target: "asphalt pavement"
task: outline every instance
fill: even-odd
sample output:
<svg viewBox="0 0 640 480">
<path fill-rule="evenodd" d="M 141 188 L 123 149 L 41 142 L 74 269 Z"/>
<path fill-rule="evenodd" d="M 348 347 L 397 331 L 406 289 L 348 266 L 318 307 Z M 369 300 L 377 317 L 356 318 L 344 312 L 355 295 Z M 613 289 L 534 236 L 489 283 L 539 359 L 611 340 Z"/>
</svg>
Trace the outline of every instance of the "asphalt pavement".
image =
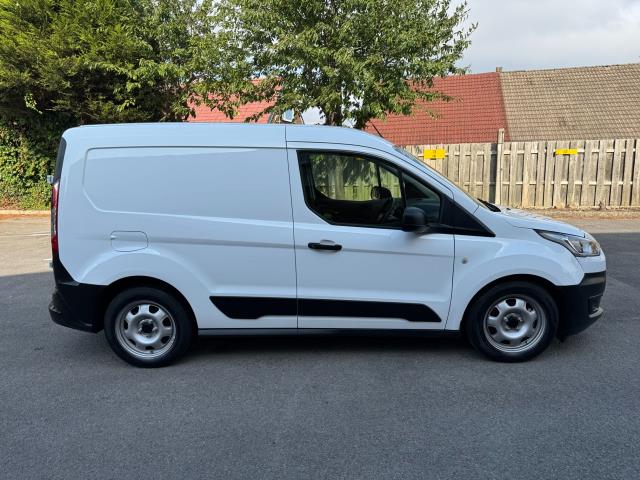
<svg viewBox="0 0 640 480">
<path fill-rule="evenodd" d="M 46 311 L 53 280 L 46 261 L 50 257 L 47 218 L 0 219 L 0 478 L 5 479 L 170 479 L 398 478 L 405 479 L 636 479 L 640 469 L 640 220 L 584 220 L 576 222 L 591 231 L 601 243 L 608 257 L 608 284 L 604 300 L 605 316 L 588 330 L 562 343 L 556 341 L 541 357 L 524 364 L 498 364 L 482 358 L 460 339 L 363 338 L 313 337 L 200 339 L 187 357 L 174 366 L 154 370 L 136 369 L 122 362 L 110 350 L 102 334 L 82 333 L 53 324 Z"/>
</svg>

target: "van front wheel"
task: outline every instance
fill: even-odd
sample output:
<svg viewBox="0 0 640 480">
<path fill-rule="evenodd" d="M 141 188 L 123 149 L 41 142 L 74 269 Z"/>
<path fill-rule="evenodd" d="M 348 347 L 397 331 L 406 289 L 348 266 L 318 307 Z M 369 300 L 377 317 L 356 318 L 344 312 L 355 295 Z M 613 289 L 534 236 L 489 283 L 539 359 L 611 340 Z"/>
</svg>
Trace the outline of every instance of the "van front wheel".
<svg viewBox="0 0 640 480">
<path fill-rule="evenodd" d="M 528 360 L 538 355 L 548 347 L 554 338 L 558 322 L 558 309 L 552 296 L 543 288 L 537 285 L 525 282 L 509 282 L 492 287 L 475 300 L 468 313 L 467 324 L 467 334 L 471 343 L 478 351 L 495 360 L 507 362 L 516 362 Z"/>
<path fill-rule="evenodd" d="M 159 289 L 144 287 L 136 287 L 121 292 L 110 303 L 105 314 L 105 335 L 111 347 L 118 356 L 130 364 L 141 367 L 159 367 L 168 365 L 183 355 L 188 349 L 194 334 L 193 326 L 188 313 L 181 303 L 171 295 Z"/>
</svg>

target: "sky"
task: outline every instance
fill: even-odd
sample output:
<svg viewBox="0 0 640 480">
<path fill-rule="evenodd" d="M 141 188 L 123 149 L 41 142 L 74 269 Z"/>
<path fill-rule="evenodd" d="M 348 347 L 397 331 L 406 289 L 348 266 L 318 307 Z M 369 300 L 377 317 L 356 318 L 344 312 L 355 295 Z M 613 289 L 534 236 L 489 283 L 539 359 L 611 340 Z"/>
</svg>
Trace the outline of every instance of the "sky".
<svg viewBox="0 0 640 480">
<path fill-rule="evenodd" d="M 640 62 L 640 0 L 468 0 L 469 21 L 479 25 L 471 37 L 472 44 L 464 55 L 461 65 L 470 67 L 470 72 L 477 73 L 493 71 L 500 66 L 505 70 L 522 70 L 576 66 L 601 65 Z"/>
<path fill-rule="evenodd" d="M 470 67 L 470 73 L 494 72 L 497 67 L 502 67 L 506 71 L 616 64 L 640 62 L 640 0 L 467 0 L 469 14 L 468 23 L 478 23 L 477 29 L 471 35 L 472 43 L 459 65 Z M 303 113 L 304 123 L 320 123 L 321 119 L 316 109 Z"/>
</svg>

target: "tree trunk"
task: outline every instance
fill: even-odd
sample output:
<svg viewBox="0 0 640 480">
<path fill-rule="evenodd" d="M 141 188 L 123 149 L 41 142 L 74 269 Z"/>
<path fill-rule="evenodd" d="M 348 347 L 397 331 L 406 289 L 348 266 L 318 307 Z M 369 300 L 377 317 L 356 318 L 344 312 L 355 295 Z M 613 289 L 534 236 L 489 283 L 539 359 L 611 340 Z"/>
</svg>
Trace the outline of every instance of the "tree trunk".
<svg viewBox="0 0 640 480">
<path fill-rule="evenodd" d="M 341 110 L 338 108 L 325 115 L 325 125 L 334 126 L 342 126 L 343 121 L 342 114 Z"/>
<path fill-rule="evenodd" d="M 335 177 L 336 199 L 342 200 L 345 199 L 345 194 L 344 171 L 344 164 L 343 160 L 338 160 L 336 163 Z"/>
</svg>

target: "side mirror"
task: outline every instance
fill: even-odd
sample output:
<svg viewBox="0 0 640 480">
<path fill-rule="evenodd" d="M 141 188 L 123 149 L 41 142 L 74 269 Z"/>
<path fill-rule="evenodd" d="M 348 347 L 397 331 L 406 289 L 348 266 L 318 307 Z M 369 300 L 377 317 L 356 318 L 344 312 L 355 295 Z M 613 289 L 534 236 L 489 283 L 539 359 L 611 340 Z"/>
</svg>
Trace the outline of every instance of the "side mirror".
<svg viewBox="0 0 640 480">
<path fill-rule="evenodd" d="M 406 232 L 412 232 L 418 234 L 426 233 L 429 229 L 428 221 L 425 213 L 422 209 L 415 207 L 408 207 L 404 210 L 402 222 L 402 230 Z"/>
</svg>

